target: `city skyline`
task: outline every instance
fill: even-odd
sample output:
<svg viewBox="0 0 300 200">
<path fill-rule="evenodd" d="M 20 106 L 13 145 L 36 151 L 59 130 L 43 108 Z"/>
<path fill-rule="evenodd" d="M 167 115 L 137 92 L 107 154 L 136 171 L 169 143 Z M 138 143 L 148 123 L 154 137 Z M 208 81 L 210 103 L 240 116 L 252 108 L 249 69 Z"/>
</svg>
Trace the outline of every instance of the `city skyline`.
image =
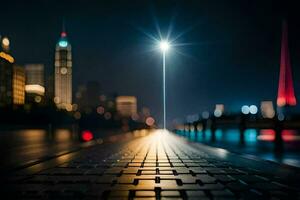
<svg viewBox="0 0 300 200">
<path fill-rule="evenodd" d="M 259 106 L 260 101 L 267 100 L 276 101 L 280 60 L 281 24 L 283 17 L 287 18 L 290 30 L 290 49 L 295 86 L 296 97 L 299 92 L 299 83 L 297 75 L 299 71 L 299 62 L 296 58 L 300 46 L 296 36 L 299 31 L 291 4 L 281 8 L 278 3 L 274 3 L 272 8 L 266 3 L 259 3 L 255 0 L 247 9 L 252 12 L 253 21 L 248 21 L 248 17 L 238 18 L 239 14 L 235 12 L 238 8 L 246 9 L 247 4 L 239 3 L 234 7 L 230 8 L 233 12 L 232 16 L 217 14 L 219 7 L 212 7 L 212 3 L 203 3 L 213 12 L 200 15 L 193 10 L 188 15 L 179 8 L 180 2 L 175 8 L 166 3 L 159 4 L 162 8 L 156 9 L 157 4 L 153 4 L 150 11 L 136 4 L 134 8 L 139 8 L 147 14 L 142 17 L 148 23 L 141 23 L 126 12 L 127 19 L 120 20 L 120 24 L 113 25 L 108 22 L 118 22 L 119 19 L 111 18 L 107 11 L 102 14 L 107 17 L 107 24 L 100 19 L 99 23 L 106 26 L 95 26 L 98 15 L 91 5 L 99 5 L 95 2 L 85 7 L 92 12 L 82 11 L 83 15 L 79 18 L 71 12 L 78 10 L 79 6 L 68 8 L 66 2 L 62 2 L 59 9 L 65 9 L 66 13 L 58 15 L 54 19 L 50 20 L 51 13 L 42 14 L 44 20 L 51 22 L 53 32 L 37 36 L 39 30 L 30 30 L 41 41 L 45 41 L 45 49 L 53 39 L 57 37 L 57 32 L 61 27 L 62 18 L 66 18 L 66 26 L 74 48 L 74 80 L 74 87 L 92 80 L 99 80 L 104 92 L 117 92 L 121 94 L 137 96 L 141 103 L 150 107 L 154 111 L 156 119 L 161 116 L 160 93 L 153 95 L 146 94 L 145 91 L 160 90 L 160 54 L 151 55 L 146 51 L 151 48 L 151 41 L 138 29 L 143 29 L 156 35 L 155 23 L 168 27 L 174 8 L 178 13 L 174 20 L 173 35 L 192 26 L 190 30 L 180 38 L 181 42 L 192 43 L 191 45 L 180 49 L 187 57 L 172 53 L 169 62 L 171 66 L 168 77 L 169 90 L 167 96 L 169 107 L 179 108 L 168 112 L 169 120 L 191 114 L 200 113 L 205 110 L 213 111 L 215 104 L 225 104 L 225 110 L 239 111 L 241 106 L 245 104 L 255 104 Z M 43 53 L 38 53 L 32 47 L 33 55 L 43 55 L 38 59 L 44 59 L 48 73 L 51 66 L 51 57 L 54 53 L 48 49 Z M 112 34 L 115 39 L 106 34 L 117 27 L 125 31 L 123 37 L 117 33 Z M 207 24 L 224 16 L 226 21 L 219 24 L 215 23 Z M 109 8 L 116 7 L 120 8 L 123 4 L 115 6 L 104 2 L 103 6 Z M 209 93 L 222 85 L 225 89 L 216 93 Z M 258 91 L 253 85 L 257 82 L 263 86 Z M 194 22 L 183 19 L 190 19 L 196 16 L 200 19 Z M 119 69 L 120 73 L 107 76 L 105 75 Z M 239 84 L 245 77 L 249 77 L 249 81 L 243 84 Z M 37 20 L 33 20 L 32 24 L 44 26 Z M 87 80 L 78 81 L 83 73 Z M 145 83 L 143 88 L 138 87 L 141 80 Z M 251 36 L 251 31 L 260 36 L 255 38 Z M 268 17 L 263 15 L 262 8 L 268 13 Z M 226 95 L 229 93 L 236 94 L 236 98 Z M 204 27 L 211 36 L 201 31 Z M 111 45 L 107 42 L 106 37 L 111 38 Z M 114 58 L 110 55 L 113 51 L 117 52 Z M 231 40 L 236 34 L 237 43 Z M 255 8 L 257 4 L 263 5 L 260 9 Z M 133 53 L 127 58 L 126 51 Z M 238 24 L 242 26 L 238 29 L 234 29 Z M 22 54 L 19 59 L 26 60 Z M 82 20 L 88 21 L 87 23 L 81 24 Z M 26 9 L 26 4 L 19 7 Z M 162 34 L 166 33 L 167 29 L 163 29 Z M 197 9 L 199 4 L 193 3 Z M 32 13 L 28 18 L 35 17 Z M 57 8 L 51 3 L 50 7 Z M 152 75 L 147 77 L 143 73 Z M 43 44 L 34 44 L 36 47 Z M 12 42 L 17 48 L 17 43 Z M 30 9 L 36 9 L 37 5 Z M 277 12 L 280 8 L 283 12 Z M 221 27 L 228 25 L 226 29 Z M 230 51 L 224 50 L 230 47 Z M 235 73 L 239 76 L 231 76 Z M 180 106 L 185 104 L 184 109 Z M 185 40 L 188 35 L 190 39 Z M 259 54 L 254 55 L 257 50 Z M 249 47 L 246 51 L 245 46 Z"/>
<path fill-rule="evenodd" d="M 250 199 L 300 199 L 300 36 L 299 2 L 283 0 L 107 0 L 8 0 L 0 3 L 2 16 L 0 36 L 0 148 L 1 196 L 5 199 L 60 199 L 147 200 Z"/>
</svg>

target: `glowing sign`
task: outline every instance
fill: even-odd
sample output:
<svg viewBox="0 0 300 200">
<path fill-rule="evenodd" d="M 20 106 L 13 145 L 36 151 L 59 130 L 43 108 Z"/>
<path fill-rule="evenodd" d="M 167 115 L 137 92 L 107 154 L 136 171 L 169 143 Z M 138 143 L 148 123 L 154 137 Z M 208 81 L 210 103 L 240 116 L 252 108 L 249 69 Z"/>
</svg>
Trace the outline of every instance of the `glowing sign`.
<svg viewBox="0 0 300 200">
<path fill-rule="evenodd" d="M 33 93 L 35 94 L 44 95 L 45 91 L 45 88 L 43 86 L 39 85 L 26 85 L 25 87 L 25 91 L 28 93 Z"/>
<path fill-rule="evenodd" d="M 10 55 L 4 52 L 0 52 L 0 57 L 6 60 L 11 63 L 14 63 L 14 58 Z"/>
</svg>

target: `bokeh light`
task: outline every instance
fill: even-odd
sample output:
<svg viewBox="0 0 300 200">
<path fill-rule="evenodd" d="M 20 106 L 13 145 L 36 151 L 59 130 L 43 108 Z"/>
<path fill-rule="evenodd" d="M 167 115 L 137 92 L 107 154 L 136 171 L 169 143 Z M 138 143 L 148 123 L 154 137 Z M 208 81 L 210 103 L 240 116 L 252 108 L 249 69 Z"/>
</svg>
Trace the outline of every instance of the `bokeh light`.
<svg viewBox="0 0 300 200">
<path fill-rule="evenodd" d="M 146 120 L 146 124 L 149 126 L 153 126 L 155 122 L 154 118 L 152 117 L 147 117 Z"/>
<path fill-rule="evenodd" d="M 83 141 L 87 141 L 85 142 L 92 140 L 93 138 L 94 137 L 92 132 L 88 130 L 84 130 L 83 132 L 82 130 L 82 135 L 81 136 Z"/>
<path fill-rule="evenodd" d="M 246 115 L 247 114 L 249 114 L 250 110 L 250 109 L 248 105 L 244 105 L 243 107 L 242 105 L 241 112 Z"/>
<path fill-rule="evenodd" d="M 257 106 L 255 105 L 251 105 L 249 108 L 249 112 L 252 114 L 257 114 L 258 110 Z"/>
</svg>

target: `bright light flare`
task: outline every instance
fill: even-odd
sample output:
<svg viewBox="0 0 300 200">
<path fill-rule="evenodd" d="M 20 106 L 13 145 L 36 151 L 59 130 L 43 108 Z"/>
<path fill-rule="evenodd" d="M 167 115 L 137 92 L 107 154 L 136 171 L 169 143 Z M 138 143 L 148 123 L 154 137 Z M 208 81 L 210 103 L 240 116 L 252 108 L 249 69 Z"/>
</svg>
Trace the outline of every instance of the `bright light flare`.
<svg viewBox="0 0 300 200">
<path fill-rule="evenodd" d="M 161 41 L 159 44 L 160 49 L 164 52 L 165 52 L 170 48 L 170 44 L 166 41 Z"/>
</svg>

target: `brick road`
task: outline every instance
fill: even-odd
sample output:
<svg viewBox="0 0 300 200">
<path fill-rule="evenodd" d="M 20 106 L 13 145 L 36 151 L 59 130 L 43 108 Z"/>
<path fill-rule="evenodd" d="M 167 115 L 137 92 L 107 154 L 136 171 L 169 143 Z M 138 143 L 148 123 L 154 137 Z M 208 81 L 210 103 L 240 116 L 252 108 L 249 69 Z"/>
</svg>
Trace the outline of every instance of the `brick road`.
<svg viewBox="0 0 300 200">
<path fill-rule="evenodd" d="M 146 136 L 140 137 L 115 137 L 110 139 L 113 141 L 86 148 L 80 151 L 66 154 L 14 172 L 2 179 L 1 193 L 11 199 L 144 199 L 170 199 L 174 200 L 181 199 L 299 199 L 299 170 L 254 159 L 250 159 L 235 155 L 221 149 L 210 148 L 199 144 L 190 143 L 172 134 L 158 130 L 149 132 L 144 130 L 134 134 Z"/>
</svg>

